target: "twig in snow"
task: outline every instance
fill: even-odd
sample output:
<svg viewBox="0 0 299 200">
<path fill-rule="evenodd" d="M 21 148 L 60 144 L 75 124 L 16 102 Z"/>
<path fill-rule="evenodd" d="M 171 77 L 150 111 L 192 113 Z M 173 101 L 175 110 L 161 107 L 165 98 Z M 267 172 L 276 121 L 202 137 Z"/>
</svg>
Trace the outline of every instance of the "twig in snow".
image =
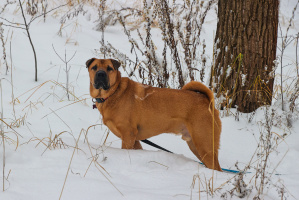
<svg viewBox="0 0 299 200">
<path fill-rule="evenodd" d="M 0 39 L 2 44 L 3 52 L 3 57 L 6 68 L 6 76 L 8 73 L 8 68 L 9 70 L 8 64 L 6 58 L 6 52 L 4 38 L 4 29 L 2 27 L 3 23 L 0 22 Z"/>
<path fill-rule="evenodd" d="M 77 52 L 78 51 L 75 51 L 71 58 L 68 61 L 67 58 L 66 51 L 65 49 L 64 59 L 62 59 L 55 49 L 53 43 L 52 45 L 53 49 L 56 54 L 65 65 L 66 79 L 66 88 L 67 96 L 68 100 L 70 100 L 69 93 L 69 72 L 71 68 L 71 66 L 68 67 L 68 63 L 73 59 Z"/>
<path fill-rule="evenodd" d="M 3 150 L 3 168 L 2 172 L 3 180 L 2 178 L 3 182 L 3 193 L 5 189 L 5 143 L 4 130 L 3 111 L 3 105 L 2 90 L 2 78 L 0 81 L 1 98 L 1 120 L 2 118 L 1 123 L 1 134 L 2 138 Z"/>
<path fill-rule="evenodd" d="M 35 64 L 35 80 L 37 83 L 37 58 L 36 53 L 31 37 L 29 30 L 29 24 L 27 24 L 26 17 L 25 17 L 21 1 L 19 0 L 19 5 L 21 9 L 22 14 L 25 26 L 26 32 L 27 32 L 27 36 L 31 45 L 34 56 Z"/>
</svg>

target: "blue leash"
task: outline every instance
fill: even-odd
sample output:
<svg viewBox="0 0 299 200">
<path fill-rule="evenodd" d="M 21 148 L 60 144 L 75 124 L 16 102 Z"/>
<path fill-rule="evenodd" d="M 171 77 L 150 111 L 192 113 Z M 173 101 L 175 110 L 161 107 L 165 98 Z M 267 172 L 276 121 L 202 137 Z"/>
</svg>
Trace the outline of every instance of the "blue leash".
<svg viewBox="0 0 299 200">
<path fill-rule="evenodd" d="M 141 140 L 142 142 L 147 144 L 158 149 L 171 153 L 173 153 L 174 155 L 174 153 L 154 143 L 146 139 L 145 140 Z M 221 168 L 223 172 L 232 173 L 234 174 L 245 173 L 237 170 L 233 170 L 229 169 Z M 194 161 L 200 164 L 205 166 L 202 162 L 196 161 Z M 247 171 L 246 173 L 248 173 Z"/>
</svg>

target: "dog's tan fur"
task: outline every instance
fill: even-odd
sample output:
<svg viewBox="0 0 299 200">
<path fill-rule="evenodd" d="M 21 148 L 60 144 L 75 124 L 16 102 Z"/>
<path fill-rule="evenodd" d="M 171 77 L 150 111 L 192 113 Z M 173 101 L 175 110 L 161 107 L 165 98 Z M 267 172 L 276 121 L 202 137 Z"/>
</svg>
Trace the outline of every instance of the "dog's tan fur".
<svg viewBox="0 0 299 200">
<path fill-rule="evenodd" d="M 104 102 L 95 104 L 102 115 L 103 123 L 118 137 L 122 139 L 122 149 L 143 149 L 139 141 L 164 133 L 168 133 L 181 134 L 183 140 L 185 140 L 193 153 L 209 168 L 221 171 L 218 159 L 218 153 L 221 129 L 221 122 L 218 111 L 214 107 L 214 97 L 212 91 L 200 82 L 193 81 L 185 85 L 181 90 L 153 87 L 135 82 L 129 79 L 121 76 L 120 72 L 116 69 L 112 71 L 107 71 L 107 66 L 113 66 L 113 60 L 107 59 L 92 59 L 87 61 L 87 65 L 90 77 L 90 95 L 94 98 L 109 98 Z M 94 84 L 95 73 L 100 70 L 104 70 L 107 74 L 110 87 L 108 90 L 100 89 L 95 89 Z M 91 69 L 92 66 L 96 66 L 97 70 Z"/>
</svg>

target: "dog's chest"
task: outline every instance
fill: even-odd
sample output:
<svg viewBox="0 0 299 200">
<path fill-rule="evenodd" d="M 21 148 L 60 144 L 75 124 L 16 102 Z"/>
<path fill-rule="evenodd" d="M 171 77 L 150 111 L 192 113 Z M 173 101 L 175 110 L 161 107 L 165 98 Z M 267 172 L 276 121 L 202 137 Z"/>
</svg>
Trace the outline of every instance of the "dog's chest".
<svg viewBox="0 0 299 200">
<path fill-rule="evenodd" d="M 113 121 L 109 120 L 104 121 L 104 120 L 103 118 L 103 123 L 108 127 L 110 131 L 116 135 L 117 137 L 121 138 L 121 134 L 117 127 L 116 126 L 116 125 Z"/>
<path fill-rule="evenodd" d="M 115 133 L 116 129 L 117 131 L 116 127 L 117 121 L 119 117 L 117 117 L 118 115 L 116 110 L 109 107 L 104 108 L 104 107 L 100 105 L 99 107 L 98 105 L 98 110 L 99 110 L 102 116 L 102 120 L 105 125 L 113 132 Z"/>
</svg>

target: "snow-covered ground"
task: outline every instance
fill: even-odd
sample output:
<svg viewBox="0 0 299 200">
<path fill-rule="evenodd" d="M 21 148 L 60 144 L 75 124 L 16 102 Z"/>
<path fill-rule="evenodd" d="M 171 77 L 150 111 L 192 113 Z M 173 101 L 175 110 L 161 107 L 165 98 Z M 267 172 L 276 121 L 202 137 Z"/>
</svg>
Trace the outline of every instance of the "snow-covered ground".
<svg viewBox="0 0 299 200">
<path fill-rule="evenodd" d="M 235 174 L 223 173 L 210 170 L 195 162 L 196 158 L 181 137 L 169 134 L 163 134 L 149 139 L 176 154 L 172 154 L 157 150 L 143 143 L 144 150 L 120 150 L 121 141 L 102 124 L 100 113 L 92 108 L 92 101 L 89 95 L 89 78 L 85 65 L 86 60 L 97 56 L 94 50 L 100 48 L 101 33 L 94 30 L 98 9 L 86 6 L 86 13 L 67 21 L 62 30 L 62 37 L 57 34 L 60 28 L 60 17 L 65 7 L 49 13 L 45 23 L 41 17 L 30 25 L 30 33 L 37 53 L 38 65 L 38 82 L 34 82 L 34 58 L 25 30 L 4 26 L 5 45 L 8 63 L 12 65 L 12 70 L 6 75 L 2 57 L 1 62 L 1 90 L 3 97 L 3 121 L 9 124 L 11 129 L 4 124 L 5 138 L 5 151 L 4 192 L 0 191 L 0 199 L 10 200 L 25 199 L 58 199 L 62 193 L 62 199 L 126 199 L 130 200 L 151 199 L 189 199 L 208 198 L 220 199 L 222 197 L 230 199 L 228 192 L 234 188 Z M 264 191 L 263 199 L 281 199 L 280 189 L 285 188 L 283 198 L 299 199 L 299 126 L 297 121 L 291 129 L 286 128 L 284 119 L 280 128 L 274 127 L 272 133 L 281 136 L 288 134 L 275 151 L 270 154 L 268 172 L 273 174 Z M 236 161 L 240 169 L 250 162 L 257 148 L 260 134 L 263 129 L 262 123 L 265 119 L 265 108 L 260 108 L 249 123 L 250 114 L 240 114 L 239 121 L 235 120 L 233 108 L 229 117 L 222 113 L 222 121 L 223 127 L 219 160 L 222 168 L 235 169 Z M 120 24 L 106 27 L 105 39 L 124 52 L 130 53 L 130 46 Z M 208 14 L 201 37 L 205 38 L 207 46 L 207 55 L 212 55 L 213 36 L 212 32 L 216 30 L 217 17 L 215 11 L 211 10 Z M 283 31 L 287 28 L 296 0 L 284 0 L 280 6 L 280 19 Z M 284 63 L 293 63 L 282 71 L 286 77 L 294 74 L 295 46 L 293 41 L 285 51 Z M 19 8 L 14 4 L 8 6 L 0 16 L 12 22 L 24 23 Z M 66 81 L 65 65 L 56 54 L 53 47 L 61 58 L 66 56 L 68 60 L 76 53 L 72 60 L 68 63 L 71 89 L 70 101 L 68 101 L 65 90 L 61 85 L 65 85 Z M 244 181 L 252 191 L 246 198 L 251 200 L 257 193 L 254 189 L 255 171 L 251 168 L 249 173 L 244 175 Z M 298 9 L 288 35 L 294 35 L 299 32 L 299 14 Z M 107 1 L 110 6 L 128 5 L 126 1 Z M 284 118 L 278 101 L 271 107 Z M 0 147 L 1 171 L 3 164 L 3 144 L 1 139 Z M 152 36 L 158 40 L 161 36 L 157 33 Z M 253 157 L 252 166 L 259 164 Z M 0 10 L 6 2 L 0 1 Z M 15 99 L 15 107 L 12 103 L 12 93 Z M 1 172 L 1 191 L 3 177 Z M 232 199 L 239 199 L 234 194 Z M 214 195 L 209 194 L 212 188 Z M 122 68 L 121 73 L 126 76 Z M 54 7 L 58 5 L 48 4 Z M 0 50 L 2 56 L 2 44 Z"/>
</svg>

